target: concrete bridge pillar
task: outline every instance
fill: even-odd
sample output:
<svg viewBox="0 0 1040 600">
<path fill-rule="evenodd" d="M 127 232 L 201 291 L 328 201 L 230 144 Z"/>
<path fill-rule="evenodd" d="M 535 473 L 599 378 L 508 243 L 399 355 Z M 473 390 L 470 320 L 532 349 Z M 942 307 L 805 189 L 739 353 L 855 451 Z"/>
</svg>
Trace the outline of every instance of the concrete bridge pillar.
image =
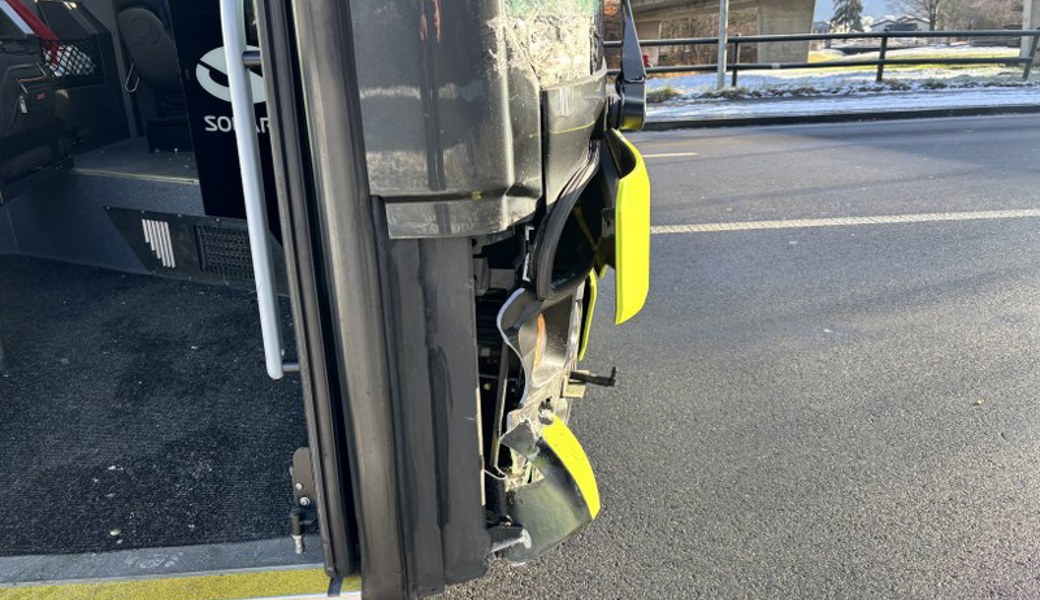
<svg viewBox="0 0 1040 600">
<path fill-rule="evenodd" d="M 1024 0 L 1023 5 L 1023 29 L 1035 29 L 1040 28 L 1040 0 Z M 1022 38 L 1021 55 L 1023 58 L 1027 58 L 1031 42 L 1031 38 Z"/>
<path fill-rule="evenodd" d="M 811 31 L 816 0 L 730 0 L 730 12 L 756 10 L 758 15 L 758 30 L 763 34 L 799 33 L 808 35 Z M 719 16 L 720 0 L 632 0 L 638 33 L 641 39 L 659 38 L 661 24 L 670 20 L 706 16 Z M 759 44 L 758 55 L 760 62 L 806 62 L 808 55 L 809 42 L 796 42 L 777 44 Z M 658 49 L 645 48 L 644 53 L 648 55 L 652 63 L 656 63 L 659 53 Z M 1040 0 L 1024 0 L 1028 2 L 1040 2 Z M 712 32 L 701 35 L 716 35 Z M 833 0 L 817 0 L 829 2 Z"/>
<path fill-rule="evenodd" d="M 763 35 L 795 33 L 811 33 L 816 0 L 761 0 L 758 5 L 759 13 L 759 33 Z M 758 45 L 758 62 L 774 63 L 787 62 L 807 62 L 810 42 L 786 42 L 784 43 L 764 43 Z M 1040 0 L 1026 0 L 1026 3 L 1040 3 Z"/>
<path fill-rule="evenodd" d="M 636 30 L 638 38 L 642 40 L 660 39 L 662 19 L 636 20 Z M 643 55 L 648 57 L 650 65 L 657 65 L 660 51 L 660 47 L 643 47 L 642 50 Z"/>
</svg>

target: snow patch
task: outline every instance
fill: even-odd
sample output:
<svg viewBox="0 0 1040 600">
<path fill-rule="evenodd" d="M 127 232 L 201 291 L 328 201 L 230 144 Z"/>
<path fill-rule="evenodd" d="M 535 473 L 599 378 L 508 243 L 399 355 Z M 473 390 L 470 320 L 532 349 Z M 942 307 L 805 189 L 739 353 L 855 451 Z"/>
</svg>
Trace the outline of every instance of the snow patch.
<svg viewBox="0 0 1040 600">
<path fill-rule="evenodd" d="M 1037 105 L 1040 101 L 1040 95 L 1035 87 L 1022 88 L 1001 88 L 929 91 L 825 97 L 782 99 L 722 100 L 718 99 L 684 103 L 669 103 L 651 106 L 648 112 L 648 121 L 698 120 L 792 116 L 808 116 L 857 112 L 891 112 L 909 110 L 928 110 L 964 107 L 991 107 Z"/>
</svg>

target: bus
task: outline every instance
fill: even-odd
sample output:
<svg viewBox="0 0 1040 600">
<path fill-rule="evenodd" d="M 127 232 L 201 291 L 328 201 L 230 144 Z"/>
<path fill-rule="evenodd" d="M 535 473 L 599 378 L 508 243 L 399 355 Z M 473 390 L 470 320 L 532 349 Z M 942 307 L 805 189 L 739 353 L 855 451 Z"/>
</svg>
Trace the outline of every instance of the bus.
<svg viewBox="0 0 1040 600">
<path fill-rule="evenodd" d="M 617 374 L 583 370 L 596 304 L 609 295 L 616 325 L 641 311 L 649 291 L 649 178 L 639 153 L 623 132 L 642 128 L 645 71 L 628 0 L 605 18 L 601 0 L 206 0 L 0 0 L 0 475 L 0 597 L 62 597 L 138 597 L 218 598 L 306 595 L 396 599 L 426 596 L 486 574 L 493 559 L 523 565 L 592 524 L 601 509 L 596 477 L 569 419 L 588 385 L 614 386 Z M 623 42 L 615 73 L 609 69 L 602 34 L 606 18 L 622 19 Z"/>
</svg>

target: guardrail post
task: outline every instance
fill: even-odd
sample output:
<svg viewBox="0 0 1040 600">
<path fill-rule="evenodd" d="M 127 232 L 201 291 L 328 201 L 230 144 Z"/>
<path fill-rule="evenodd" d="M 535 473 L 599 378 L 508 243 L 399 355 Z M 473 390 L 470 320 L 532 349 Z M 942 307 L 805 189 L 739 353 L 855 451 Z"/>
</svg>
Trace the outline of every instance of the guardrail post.
<svg viewBox="0 0 1040 600">
<path fill-rule="evenodd" d="M 1030 41 L 1028 54 L 1027 58 L 1027 62 L 1024 63 L 1023 74 L 1023 81 L 1027 81 L 1029 79 L 1038 48 L 1038 43 L 1040 43 L 1040 28 L 1039 30 L 1034 31 Z"/>
<path fill-rule="evenodd" d="M 876 81 L 879 83 L 883 81 L 884 68 L 887 51 L 888 36 L 881 36 L 881 44 L 879 54 L 879 61 L 877 66 Z"/>
<path fill-rule="evenodd" d="M 720 0 L 719 29 L 719 35 L 717 47 L 717 88 L 722 90 L 725 86 L 725 75 L 727 66 L 728 25 L 729 0 Z"/>
<path fill-rule="evenodd" d="M 736 34 L 733 39 L 734 53 L 733 51 L 734 59 L 732 66 L 733 71 L 732 73 L 731 86 L 736 88 L 738 81 L 738 70 L 735 65 L 740 63 L 740 45 L 739 34 Z"/>
</svg>

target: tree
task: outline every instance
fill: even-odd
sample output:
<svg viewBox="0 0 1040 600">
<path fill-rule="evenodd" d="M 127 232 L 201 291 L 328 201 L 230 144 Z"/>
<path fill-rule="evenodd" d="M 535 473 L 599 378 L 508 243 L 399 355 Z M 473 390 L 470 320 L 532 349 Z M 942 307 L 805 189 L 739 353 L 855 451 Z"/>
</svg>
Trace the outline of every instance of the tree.
<svg viewBox="0 0 1040 600">
<path fill-rule="evenodd" d="M 890 6 L 905 13 L 907 15 L 928 21 L 930 30 L 937 30 L 944 3 L 944 0 L 895 0 L 890 2 Z"/>
<path fill-rule="evenodd" d="M 943 28 L 959 30 L 984 29 L 999 29 L 1020 24 L 1023 19 L 1021 0 L 944 0 L 942 11 Z"/>
<path fill-rule="evenodd" d="M 834 13 L 831 22 L 833 28 L 851 31 L 860 31 L 863 29 L 862 22 L 862 16 L 863 6 L 861 0 L 834 0 Z"/>
</svg>

